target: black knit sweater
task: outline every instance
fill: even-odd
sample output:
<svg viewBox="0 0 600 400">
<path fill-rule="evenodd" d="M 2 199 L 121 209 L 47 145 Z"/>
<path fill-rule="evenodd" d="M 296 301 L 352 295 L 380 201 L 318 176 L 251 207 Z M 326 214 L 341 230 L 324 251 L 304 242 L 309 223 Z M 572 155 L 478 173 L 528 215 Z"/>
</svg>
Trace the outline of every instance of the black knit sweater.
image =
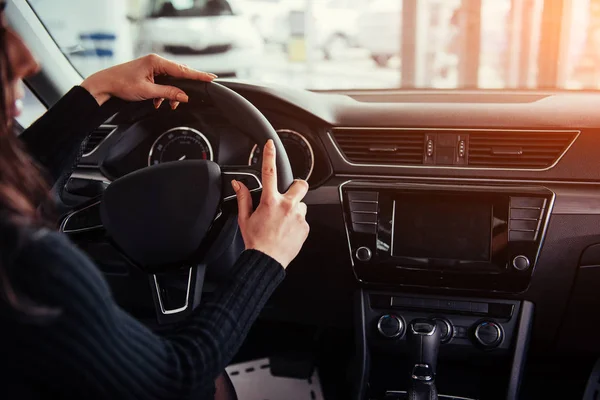
<svg viewBox="0 0 600 400">
<path fill-rule="evenodd" d="M 22 227 L 0 220 L 0 258 L 4 274 L 0 280 L 7 276 L 21 301 L 51 308 L 47 317 L 37 317 L 23 313 L 0 300 L 0 398 L 14 399 L 35 398 L 120 399 L 198 399 L 213 391 L 213 382 L 236 353 L 254 320 L 275 288 L 285 276 L 282 266 L 269 256 L 253 250 L 243 252 L 234 267 L 229 281 L 213 296 L 202 304 L 177 331 L 165 336 L 156 335 L 115 304 L 106 281 L 90 259 L 69 242 L 65 236 L 48 230 Z M 109 106 L 100 108 L 88 92 L 77 86 L 22 135 L 33 155 L 47 168 L 53 179 L 58 179 L 63 171 L 71 165 L 85 136 L 114 111 Z"/>
</svg>

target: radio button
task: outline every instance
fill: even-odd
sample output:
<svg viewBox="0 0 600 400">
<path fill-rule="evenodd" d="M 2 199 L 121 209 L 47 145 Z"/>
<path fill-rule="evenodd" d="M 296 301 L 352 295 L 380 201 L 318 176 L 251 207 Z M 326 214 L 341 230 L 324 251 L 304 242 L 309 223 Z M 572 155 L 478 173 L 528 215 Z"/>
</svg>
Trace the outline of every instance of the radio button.
<svg viewBox="0 0 600 400">
<path fill-rule="evenodd" d="M 350 201 L 350 211 L 353 212 L 371 212 L 376 213 L 378 210 L 378 204 L 376 203 L 356 202 Z"/>
<path fill-rule="evenodd" d="M 537 230 L 538 226 L 538 220 L 519 220 L 511 219 L 509 222 L 509 229 L 512 230 L 518 230 L 533 231 Z"/>
<path fill-rule="evenodd" d="M 376 203 L 378 200 L 378 192 L 366 192 L 352 191 L 347 193 L 349 201 L 354 201 L 361 202 L 363 201 Z"/>
<path fill-rule="evenodd" d="M 356 259 L 362 262 L 366 262 L 370 261 L 372 257 L 372 253 L 370 249 L 367 247 L 364 246 L 360 247 L 356 250 L 355 255 Z"/>
<path fill-rule="evenodd" d="M 353 212 L 352 214 L 351 212 L 351 218 L 353 223 L 377 223 L 377 215 L 375 214 L 369 214 L 357 213 Z"/>
<path fill-rule="evenodd" d="M 509 240 L 510 242 L 519 241 L 523 241 L 530 242 L 535 241 L 536 233 L 535 231 L 530 232 L 526 231 L 509 231 Z"/>
<path fill-rule="evenodd" d="M 360 223 L 352 223 L 352 228 L 355 233 L 376 234 L 377 230 L 377 225 L 374 223 L 368 223 L 364 224 Z"/>
<path fill-rule="evenodd" d="M 513 208 L 540 208 L 538 209 L 544 208 L 546 202 L 546 198 L 532 197 L 510 197 L 510 207 Z"/>
<path fill-rule="evenodd" d="M 486 314 L 488 313 L 489 305 L 486 303 L 480 303 L 475 302 L 471 303 L 471 311 L 475 313 L 479 313 Z"/>
<path fill-rule="evenodd" d="M 541 214 L 540 210 L 534 209 L 522 209 L 514 208 L 516 209 L 511 209 L 510 214 L 510 219 L 514 219 L 535 220 L 536 221 L 540 218 L 540 214 Z"/>
<path fill-rule="evenodd" d="M 524 271 L 530 268 L 530 261 L 527 257 L 522 255 L 519 255 L 513 258 L 512 264 L 514 268 L 520 271 Z"/>
</svg>

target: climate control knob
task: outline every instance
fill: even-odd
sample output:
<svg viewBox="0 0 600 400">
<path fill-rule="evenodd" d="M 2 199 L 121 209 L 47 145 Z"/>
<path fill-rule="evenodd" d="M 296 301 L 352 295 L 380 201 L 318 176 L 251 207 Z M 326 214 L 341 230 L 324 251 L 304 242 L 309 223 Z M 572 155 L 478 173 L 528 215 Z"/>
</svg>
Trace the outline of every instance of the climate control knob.
<svg viewBox="0 0 600 400">
<path fill-rule="evenodd" d="M 446 343 L 450 341 L 453 335 L 453 326 L 446 318 L 438 317 L 431 318 L 436 322 L 438 329 L 440 329 L 440 340 L 442 344 Z"/>
<path fill-rule="evenodd" d="M 387 338 L 395 338 L 400 337 L 403 335 L 405 328 L 405 324 L 402 318 L 398 316 L 391 314 L 385 314 L 379 318 L 377 325 L 377 329 L 381 335 Z"/>
<path fill-rule="evenodd" d="M 498 346 L 502 342 L 503 336 L 503 332 L 502 328 L 498 323 L 490 321 L 483 321 L 478 324 L 475 329 L 474 334 L 476 342 L 480 345 L 486 348 L 493 348 Z"/>
</svg>

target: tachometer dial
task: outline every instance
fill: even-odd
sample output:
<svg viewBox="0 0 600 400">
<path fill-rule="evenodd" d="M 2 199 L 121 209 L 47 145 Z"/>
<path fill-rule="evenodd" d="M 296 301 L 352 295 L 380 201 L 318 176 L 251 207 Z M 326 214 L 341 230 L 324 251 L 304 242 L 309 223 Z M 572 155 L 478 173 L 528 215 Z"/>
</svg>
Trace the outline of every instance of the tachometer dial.
<svg viewBox="0 0 600 400">
<path fill-rule="evenodd" d="M 155 165 L 167 162 L 181 160 L 213 160 L 213 151 L 210 143 L 206 137 L 202 133 L 195 129 L 187 127 L 177 127 L 168 130 L 159 136 L 153 144 L 150 151 L 148 161 L 148 165 Z"/>
<path fill-rule="evenodd" d="M 279 129 L 277 132 L 287 153 L 291 165 L 294 178 L 308 180 L 311 175 L 314 168 L 314 152 L 308 140 L 302 135 L 295 131 L 287 129 Z M 250 155 L 248 165 L 257 167 L 259 168 L 262 162 L 262 149 L 256 145 L 252 149 Z"/>
</svg>

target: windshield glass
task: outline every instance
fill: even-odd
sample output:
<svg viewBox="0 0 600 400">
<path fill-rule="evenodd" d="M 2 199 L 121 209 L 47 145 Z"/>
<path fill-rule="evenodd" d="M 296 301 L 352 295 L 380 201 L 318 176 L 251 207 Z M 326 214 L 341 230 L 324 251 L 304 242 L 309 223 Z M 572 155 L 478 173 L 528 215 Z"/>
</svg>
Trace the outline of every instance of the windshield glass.
<svg viewBox="0 0 600 400">
<path fill-rule="evenodd" d="M 198 69 L 215 73 L 222 77 L 236 77 L 266 84 L 276 84 L 311 89 L 430 89 L 598 89 L 600 85 L 600 0 L 101 0 L 29 0 L 30 4 L 65 55 L 84 77 L 100 69 L 153 52 Z"/>
</svg>

